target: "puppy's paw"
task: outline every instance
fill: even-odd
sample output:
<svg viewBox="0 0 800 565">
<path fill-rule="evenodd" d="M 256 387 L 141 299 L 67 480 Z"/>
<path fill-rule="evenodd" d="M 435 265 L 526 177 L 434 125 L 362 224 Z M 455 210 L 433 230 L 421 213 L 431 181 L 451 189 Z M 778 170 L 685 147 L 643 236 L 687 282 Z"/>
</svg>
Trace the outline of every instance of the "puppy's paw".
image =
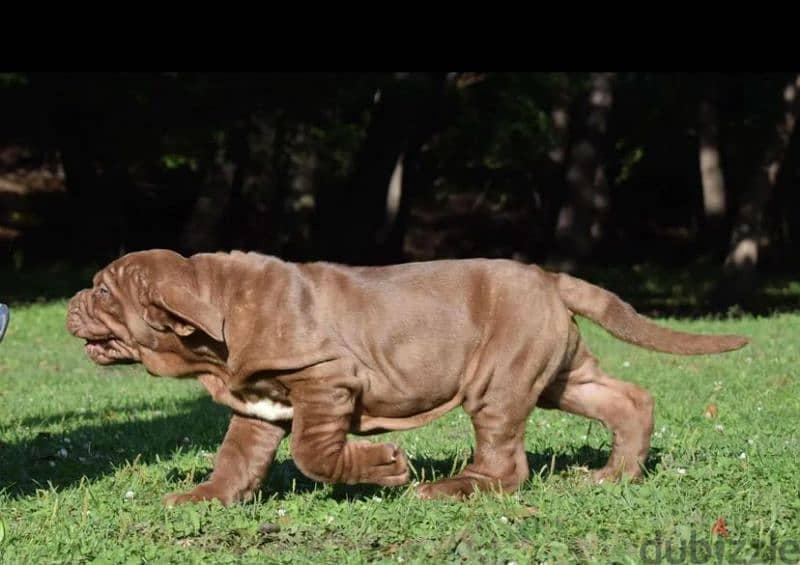
<svg viewBox="0 0 800 565">
<path fill-rule="evenodd" d="M 589 477 L 589 481 L 594 484 L 599 485 L 609 483 L 618 482 L 620 475 L 620 471 L 617 469 L 609 467 L 604 467 L 590 472 Z"/>
<path fill-rule="evenodd" d="M 457 476 L 433 482 L 424 482 L 419 484 L 416 488 L 416 493 L 419 498 L 426 500 L 465 500 L 480 487 L 475 479 Z"/>
<path fill-rule="evenodd" d="M 642 470 L 638 467 L 632 467 L 628 469 L 624 469 L 617 467 L 606 466 L 590 473 L 590 479 L 592 483 L 598 485 L 608 483 L 618 482 L 624 478 L 629 481 L 634 482 L 639 482 L 643 480 L 643 475 Z"/>
<path fill-rule="evenodd" d="M 384 486 L 398 486 L 407 483 L 410 479 L 410 472 L 407 457 L 404 450 L 393 444 L 383 444 L 387 458 L 387 462 L 384 466 L 387 473 L 377 484 Z"/>
<path fill-rule="evenodd" d="M 365 442 L 354 442 L 363 461 L 363 471 L 364 475 L 361 482 L 366 482 L 383 486 L 397 486 L 407 483 L 410 479 L 410 474 L 407 457 L 404 451 L 393 443 L 376 444 L 364 441 Z"/>
<path fill-rule="evenodd" d="M 223 506 L 227 506 L 234 502 L 234 498 L 228 493 L 221 489 L 215 488 L 211 483 L 203 483 L 191 491 L 183 493 L 172 493 L 165 496 L 162 500 L 162 504 L 167 507 L 172 507 L 180 504 L 193 503 L 198 503 L 207 500 L 219 500 Z"/>
</svg>

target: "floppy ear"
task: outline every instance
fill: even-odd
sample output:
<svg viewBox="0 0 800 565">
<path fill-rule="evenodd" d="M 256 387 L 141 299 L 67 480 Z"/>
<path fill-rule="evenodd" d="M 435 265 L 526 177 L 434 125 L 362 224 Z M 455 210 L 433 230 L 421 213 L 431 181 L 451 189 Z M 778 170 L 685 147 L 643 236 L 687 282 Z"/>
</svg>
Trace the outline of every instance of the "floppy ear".
<svg viewBox="0 0 800 565">
<path fill-rule="evenodd" d="M 144 307 L 144 320 L 154 328 L 162 330 L 167 326 L 178 335 L 185 337 L 192 334 L 197 328 L 219 342 L 224 342 L 224 319 L 220 311 L 212 305 L 200 299 L 189 289 L 183 286 L 165 284 L 151 290 L 149 304 Z"/>
</svg>

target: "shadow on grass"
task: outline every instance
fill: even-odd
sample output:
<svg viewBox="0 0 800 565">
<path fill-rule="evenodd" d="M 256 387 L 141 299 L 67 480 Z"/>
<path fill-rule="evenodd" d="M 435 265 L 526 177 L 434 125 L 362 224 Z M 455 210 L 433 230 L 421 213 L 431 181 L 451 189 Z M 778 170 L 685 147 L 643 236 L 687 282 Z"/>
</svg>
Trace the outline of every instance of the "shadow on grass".
<svg viewBox="0 0 800 565">
<path fill-rule="evenodd" d="M 262 499 L 273 498 L 281 500 L 293 495 L 311 492 L 321 489 L 330 488 L 329 498 L 337 501 L 370 499 L 376 496 L 392 500 L 403 495 L 405 488 L 386 489 L 380 486 L 364 484 L 354 485 L 337 484 L 330 486 L 311 480 L 304 476 L 291 460 L 284 460 L 272 466 L 268 476 L 260 489 Z M 546 468 L 545 475 L 567 473 L 576 468 L 586 467 L 590 470 L 602 467 L 606 462 L 610 454 L 610 450 L 593 448 L 589 446 L 583 446 L 568 453 L 558 453 L 551 451 L 537 453 L 525 452 L 532 476 Z M 412 480 L 438 480 L 457 475 L 468 461 L 461 457 L 450 457 L 438 459 L 422 457 L 414 457 L 409 461 L 418 474 Z M 653 448 L 645 465 L 645 475 L 654 472 L 661 459 L 661 449 Z"/>
<path fill-rule="evenodd" d="M 165 405 L 144 404 L 137 406 L 113 407 L 94 413 L 71 412 L 42 418 L 28 418 L 19 422 L 19 426 L 31 429 L 35 434 L 34 438 L 15 443 L 0 442 L 0 488 L 13 497 L 27 496 L 38 489 L 65 488 L 79 484 L 83 477 L 92 480 L 112 473 L 127 462 L 153 463 L 158 459 L 169 459 L 177 452 L 189 449 L 202 449 L 214 453 L 226 432 L 229 410 L 214 403 L 208 398 L 203 397 L 165 408 L 171 411 L 178 410 L 176 414 L 158 415 Z M 88 416 L 101 422 L 71 428 L 68 421 Z M 128 414 L 143 411 L 155 416 L 150 419 L 128 420 Z M 51 426 L 60 424 L 69 429 L 65 433 L 51 432 Z"/>
<path fill-rule="evenodd" d="M 718 288 L 720 274 L 718 266 L 704 262 L 697 262 L 683 267 L 666 267 L 651 263 L 646 263 L 624 266 L 588 266 L 577 269 L 575 275 L 618 294 L 621 298 L 635 307 L 637 311 L 650 317 L 694 318 L 705 317 L 739 317 L 746 314 L 761 315 L 770 315 L 775 313 L 800 311 L 800 284 L 796 275 L 769 273 L 759 274 L 757 286 L 751 294 L 740 298 L 733 306 L 719 297 Z"/>
<path fill-rule="evenodd" d="M 164 490 L 179 491 L 205 480 L 213 467 L 212 454 L 216 452 L 227 428 L 229 410 L 212 402 L 209 398 L 203 397 L 181 403 L 177 414 L 158 415 L 157 405 L 145 404 L 134 407 L 112 408 L 88 416 L 105 422 L 81 426 L 64 433 L 49 432 L 50 427 L 88 414 L 72 412 L 41 418 L 30 418 L 20 421 L 20 425 L 39 432 L 31 439 L 14 443 L 0 442 L 0 490 L 14 498 L 29 496 L 39 489 L 62 489 L 77 486 L 84 478 L 91 481 L 113 473 L 128 462 L 151 464 L 161 460 L 168 460 L 181 451 L 189 449 L 206 451 L 210 456 L 188 464 L 176 465 L 166 473 L 166 481 L 172 485 Z M 330 489 L 329 497 L 336 500 L 355 500 L 373 497 L 380 492 L 387 493 L 382 487 L 367 485 L 335 485 L 331 487 L 304 477 L 292 460 L 280 460 L 273 465 L 261 489 L 262 498 L 283 498 L 320 489 Z M 584 446 L 569 453 L 526 453 L 532 473 L 538 473 L 543 468 L 552 468 L 553 473 L 561 473 L 577 466 L 601 467 L 609 455 L 607 450 Z M 447 477 L 458 472 L 467 463 L 462 456 L 437 459 L 417 457 L 410 460 L 418 478 L 427 480 Z M 131 421 L 116 421 L 131 411 L 144 411 L 156 417 Z M 651 471 L 661 456 L 653 452 L 647 466 Z M 399 497 L 404 489 L 389 489 Z"/>
</svg>

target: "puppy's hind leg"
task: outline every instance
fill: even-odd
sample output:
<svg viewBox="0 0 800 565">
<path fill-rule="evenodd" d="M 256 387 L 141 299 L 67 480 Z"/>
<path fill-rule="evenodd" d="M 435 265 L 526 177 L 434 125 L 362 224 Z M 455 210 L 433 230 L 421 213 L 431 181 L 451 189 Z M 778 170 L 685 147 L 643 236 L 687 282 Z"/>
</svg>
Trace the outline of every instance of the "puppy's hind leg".
<svg viewBox="0 0 800 565">
<path fill-rule="evenodd" d="M 553 378 L 562 365 L 564 351 L 543 351 L 529 348 L 524 344 L 517 354 L 507 355 L 511 362 L 504 367 L 492 362 L 486 364 L 489 369 L 472 380 L 466 391 L 463 407 L 472 420 L 476 437 L 476 445 L 473 461 L 457 476 L 431 483 L 424 483 L 418 486 L 417 493 L 421 498 L 463 498 L 478 490 L 511 492 L 517 490 L 529 476 L 529 468 L 524 447 L 524 436 L 528 417 L 535 406 L 542 391 Z"/>
<path fill-rule="evenodd" d="M 480 384 L 469 392 L 463 407 L 472 420 L 476 438 L 476 446 L 472 461 L 459 475 L 434 482 L 420 484 L 416 489 L 420 498 L 465 498 L 477 490 L 512 492 L 518 489 L 530 474 L 524 446 L 524 435 L 528 416 L 535 405 L 538 392 L 535 379 L 493 379 L 487 374 L 484 386 Z M 531 374 L 536 374 L 531 370 L 526 370 Z"/>
<path fill-rule="evenodd" d="M 488 408 L 475 414 L 471 414 L 476 436 L 476 447 L 473 460 L 459 475 L 434 482 L 421 483 L 417 488 L 417 494 L 422 498 L 428 499 L 443 498 L 465 498 L 477 490 L 492 490 L 511 492 L 519 488 L 530 475 L 524 448 L 523 439 L 527 415 L 510 415 L 502 410 L 495 411 Z"/>
<path fill-rule="evenodd" d="M 613 444 L 611 456 L 605 466 L 593 473 L 593 480 L 598 483 L 608 480 L 618 480 L 622 474 L 634 479 L 642 477 L 642 467 L 647 457 L 653 425 L 653 401 L 651 395 L 639 386 L 612 378 L 599 367 L 596 360 L 582 344 L 576 354 L 571 369 L 561 372 L 543 392 L 537 405 L 543 408 L 555 408 L 601 421 L 613 433 Z"/>
</svg>

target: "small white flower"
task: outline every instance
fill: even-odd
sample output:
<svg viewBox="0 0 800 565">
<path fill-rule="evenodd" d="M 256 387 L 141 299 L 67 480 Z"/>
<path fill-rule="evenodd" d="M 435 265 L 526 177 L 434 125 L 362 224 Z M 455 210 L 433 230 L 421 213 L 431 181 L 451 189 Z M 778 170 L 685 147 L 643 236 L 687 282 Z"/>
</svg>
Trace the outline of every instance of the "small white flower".
<svg viewBox="0 0 800 565">
<path fill-rule="evenodd" d="M 622 366 L 627 368 L 631 366 L 630 362 L 628 361 L 624 361 Z"/>
<path fill-rule="evenodd" d="M 739 456 L 739 458 L 743 460 L 747 458 L 747 456 L 745 452 L 742 452 Z"/>
<path fill-rule="evenodd" d="M 583 435 L 582 434 L 581 439 L 585 441 L 586 439 L 587 441 L 588 437 L 587 435 Z"/>
<path fill-rule="evenodd" d="M 286 514 L 286 510 L 282 508 L 279 508 L 277 511 L 278 516 L 280 517 L 284 517 Z"/>
<path fill-rule="evenodd" d="M 505 516 L 501 516 L 500 519 L 501 523 L 506 524 L 509 522 L 508 518 Z"/>
<path fill-rule="evenodd" d="M 68 455 L 68 451 L 64 448 L 63 447 L 59 449 L 57 453 L 59 457 L 64 458 L 66 458 Z"/>
<path fill-rule="evenodd" d="M 373 496 L 372 499 L 372 501 L 377 502 L 382 502 L 382 498 L 377 496 Z"/>
<path fill-rule="evenodd" d="M 657 438 L 662 438 L 663 436 L 664 435 L 660 432 L 656 432 L 652 435 Z"/>
<path fill-rule="evenodd" d="M 724 427 L 722 424 L 718 424 L 715 426 L 715 430 L 719 432 L 723 432 L 724 431 Z"/>
<path fill-rule="evenodd" d="M 512 560 L 507 563 L 507 565 L 518 565 L 517 562 Z"/>
<path fill-rule="evenodd" d="M 397 557 L 397 561 L 398 563 L 402 563 L 404 562 L 404 558 L 402 556 L 398 555 Z"/>
<path fill-rule="evenodd" d="M 685 468 L 679 468 L 675 471 L 680 475 L 685 475 L 687 471 L 686 470 Z"/>
<path fill-rule="evenodd" d="M 661 430 L 660 431 L 661 433 L 665 433 L 667 431 L 667 427 L 666 426 L 662 426 Z"/>
<path fill-rule="evenodd" d="M 750 439 L 748 439 L 748 444 L 752 446 L 753 444 L 754 446 L 755 442 L 752 438 Z"/>
<path fill-rule="evenodd" d="M 185 436 L 183 439 L 184 444 L 185 443 L 189 443 L 190 441 L 189 437 Z"/>
<path fill-rule="evenodd" d="M 124 494 L 125 499 L 130 499 L 134 498 L 135 494 L 132 490 L 128 490 L 127 492 L 126 490 L 125 496 Z"/>
<path fill-rule="evenodd" d="M 333 522 L 334 520 L 333 516 L 328 515 L 326 519 L 326 522 L 329 524 Z"/>
<path fill-rule="evenodd" d="M 49 466 L 51 467 L 55 467 L 55 465 L 56 465 L 54 461 L 49 461 Z"/>
</svg>

